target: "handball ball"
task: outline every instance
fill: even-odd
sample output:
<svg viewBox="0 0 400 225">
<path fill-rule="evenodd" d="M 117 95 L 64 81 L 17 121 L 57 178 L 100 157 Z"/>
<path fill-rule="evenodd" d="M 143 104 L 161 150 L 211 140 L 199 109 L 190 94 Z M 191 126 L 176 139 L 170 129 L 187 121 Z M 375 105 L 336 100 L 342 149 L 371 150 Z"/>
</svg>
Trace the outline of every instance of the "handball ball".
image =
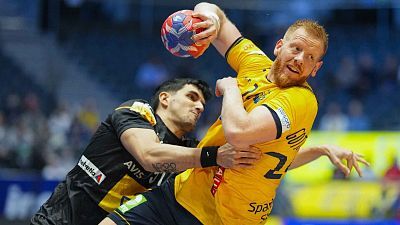
<svg viewBox="0 0 400 225">
<path fill-rule="evenodd" d="M 164 45 L 167 50 L 174 55 L 180 57 L 197 57 L 201 55 L 205 48 L 209 46 L 201 45 L 197 45 L 191 38 L 193 35 L 205 30 L 201 28 L 194 30 L 192 26 L 194 24 L 203 21 L 199 18 L 196 18 L 191 16 L 193 12 L 192 10 L 180 10 L 170 15 L 164 22 L 161 29 L 161 38 Z"/>
</svg>

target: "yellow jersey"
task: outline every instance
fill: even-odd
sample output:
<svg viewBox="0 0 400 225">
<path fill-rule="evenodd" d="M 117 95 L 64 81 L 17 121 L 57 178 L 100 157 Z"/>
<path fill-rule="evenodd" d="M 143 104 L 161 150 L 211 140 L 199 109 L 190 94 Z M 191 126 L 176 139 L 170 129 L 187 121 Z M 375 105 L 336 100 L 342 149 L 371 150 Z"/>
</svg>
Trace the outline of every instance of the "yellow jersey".
<svg viewBox="0 0 400 225">
<path fill-rule="evenodd" d="M 225 224 L 230 225 L 259 224 L 265 222 L 272 208 L 276 190 L 291 163 L 295 157 L 301 145 L 303 145 L 311 129 L 317 112 L 318 106 L 316 98 L 308 84 L 287 88 L 280 88 L 266 78 L 273 62 L 250 40 L 241 38 L 236 41 L 228 51 L 226 55 L 228 63 L 237 73 L 237 79 L 246 111 L 250 112 L 256 107 L 262 106 L 268 108 L 273 115 L 277 128 L 277 136 L 275 140 L 254 145 L 263 151 L 263 156 L 252 169 L 227 169 L 223 171 L 218 167 L 190 169 L 178 175 L 175 180 L 175 195 L 178 202 L 204 224 L 211 225 Z M 199 147 L 208 146 L 220 146 L 226 143 L 221 120 L 219 118 L 209 129 L 203 140 L 199 143 Z"/>
</svg>

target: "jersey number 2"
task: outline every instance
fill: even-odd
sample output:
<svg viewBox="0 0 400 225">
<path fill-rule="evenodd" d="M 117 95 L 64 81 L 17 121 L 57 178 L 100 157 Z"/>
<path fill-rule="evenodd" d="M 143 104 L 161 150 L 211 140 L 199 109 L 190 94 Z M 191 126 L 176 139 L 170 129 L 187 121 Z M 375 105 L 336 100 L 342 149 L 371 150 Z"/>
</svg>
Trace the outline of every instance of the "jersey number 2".
<svg viewBox="0 0 400 225">
<path fill-rule="evenodd" d="M 284 155 L 276 152 L 268 152 L 264 154 L 266 154 L 279 159 L 279 161 L 277 165 L 274 169 L 269 170 L 264 176 L 265 178 L 270 179 L 280 179 L 282 176 L 283 175 L 275 172 L 279 172 L 285 164 L 287 160 L 287 156 Z M 286 173 L 290 165 L 285 169 L 284 173 L 285 171 Z"/>
</svg>

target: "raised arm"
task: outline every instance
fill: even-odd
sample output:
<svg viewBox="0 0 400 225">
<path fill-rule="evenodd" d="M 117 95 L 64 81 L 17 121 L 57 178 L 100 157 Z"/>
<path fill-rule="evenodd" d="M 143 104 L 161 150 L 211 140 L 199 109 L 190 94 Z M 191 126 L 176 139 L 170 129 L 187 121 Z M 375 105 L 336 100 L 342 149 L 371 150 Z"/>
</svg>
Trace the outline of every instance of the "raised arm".
<svg viewBox="0 0 400 225">
<path fill-rule="evenodd" d="M 182 171 L 186 169 L 193 168 L 216 165 L 217 164 L 226 168 L 241 167 L 248 167 L 260 158 L 261 153 L 258 149 L 252 148 L 235 148 L 229 144 L 219 147 L 217 151 L 209 148 L 192 148 L 160 143 L 158 138 L 154 131 L 149 129 L 134 128 L 130 128 L 123 132 L 120 139 L 124 146 L 139 162 L 147 171 L 154 172 L 175 172 Z"/>
<path fill-rule="evenodd" d="M 266 106 L 258 106 L 250 112 L 248 112 L 244 109 L 241 95 L 235 78 L 227 77 L 217 81 L 216 88 L 216 96 L 223 96 L 223 101 L 221 113 L 223 127 L 225 136 L 228 142 L 235 146 L 239 146 L 243 147 L 254 144 L 274 140 L 277 135 L 277 129 L 275 121 L 271 112 Z"/>
<path fill-rule="evenodd" d="M 212 43 L 221 55 L 224 56 L 226 52 L 229 48 L 241 35 L 240 31 L 237 28 L 226 16 L 224 12 L 216 5 L 204 2 L 195 5 L 193 16 L 201 18 L 204 22 L 199 23 L 192 25 L 196 29 L 201 27 L 206 29 L 205 31 L 193 36 L 193 40 L 199 44 L 206 45 Z"/>
</svg>

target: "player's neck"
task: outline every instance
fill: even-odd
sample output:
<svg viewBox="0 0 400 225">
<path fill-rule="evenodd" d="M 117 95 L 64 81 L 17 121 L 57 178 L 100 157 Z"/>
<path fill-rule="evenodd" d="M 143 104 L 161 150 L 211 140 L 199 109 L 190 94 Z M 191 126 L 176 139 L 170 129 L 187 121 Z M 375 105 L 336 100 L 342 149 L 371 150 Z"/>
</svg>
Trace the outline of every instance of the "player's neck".
<svg viewBox="0 0 400 225">
<path fill-rule="evenodd" d="M 156 111 L 157 114 L 161 119 L 164 123 L 165 125 L 176 137 L 181 138 L 184 136 L 185 132 L 180 129 L 180 127 L 176 125 L 169 115 L 165 112 L 161 111 Z"/>
<path fill-rule="evenodd" d="M 273 82 L 271 83 L 275 83 L 275 79 L 272 72 L 273 70 L 272 68 L 267 75 L 266 77 L 268 81 Z"/>
</svg>

